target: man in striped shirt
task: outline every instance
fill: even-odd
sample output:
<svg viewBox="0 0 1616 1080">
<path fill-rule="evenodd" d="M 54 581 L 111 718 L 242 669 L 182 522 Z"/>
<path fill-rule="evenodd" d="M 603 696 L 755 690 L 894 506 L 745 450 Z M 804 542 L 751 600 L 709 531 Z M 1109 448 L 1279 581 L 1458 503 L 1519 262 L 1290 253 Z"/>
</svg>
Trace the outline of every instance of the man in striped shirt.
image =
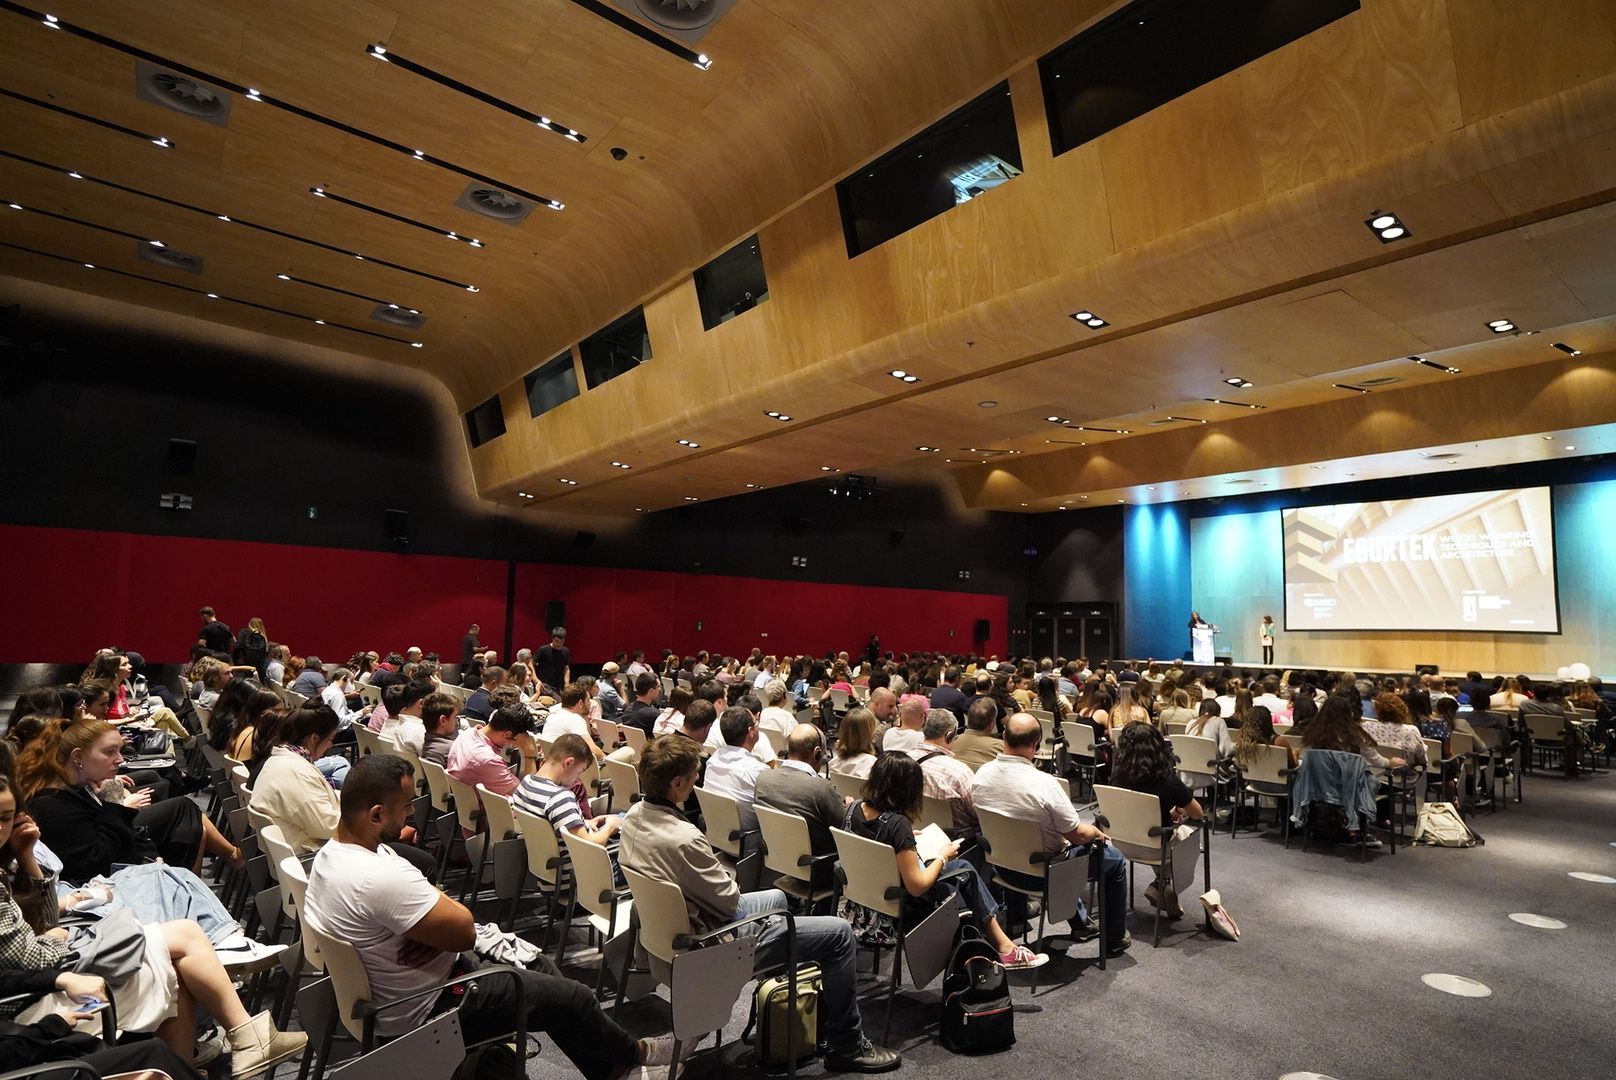
<svg viewBox="0 0 1616 1080">
<path fill-rule="evenodd" d="M 616 815 L 588 816 L 580 780 L 585 769 L 593 760 L 592 750 L 580 735 L 569 733 L 556 738 L 536 771 L 523 778 L 512 797 L 513 806 L 547 818 L 560 834 L 603 846 L 617 833 L 622 820 Z"/>
</svg>

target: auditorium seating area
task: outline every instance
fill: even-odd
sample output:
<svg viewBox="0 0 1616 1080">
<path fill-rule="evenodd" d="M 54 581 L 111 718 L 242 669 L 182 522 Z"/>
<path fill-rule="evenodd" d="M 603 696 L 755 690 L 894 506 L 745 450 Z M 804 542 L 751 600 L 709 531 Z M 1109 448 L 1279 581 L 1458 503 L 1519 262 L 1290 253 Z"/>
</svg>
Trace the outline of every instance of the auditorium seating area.
<svg viewBox="0 0 1616 1080">
<path fill-rule="evenodd" d="M 1128 911 L 1096 914 L 1123 921 L 1135 938 L 1126 951 L 1066 940 L 1070 911 L 1033 912 L 1007 926 L 1053 960 L 1036 972 L 1012 976 L 1017 1048 L 1007 1057 L 986 1057 L 983 1068 L 1013 1076 L 1046 1061 L 1106 1075 L 1164 1068 L 1197 1039 L 1198 1070 L 1209 1076 L 1382 1074 L 1362 1071 L 1364 1021 L 1340 1002 L 1363 997 L 1362 1011 L 1395 1010 L 1398 1027 L 1444 1049 L 1431 1075 L 1459 1075 L 1512 1052 L 1511 1014 L 1555 1001 L 1568 1028 L 1536 1061 L 1572 1062 L 1597 1046 L 1615 704 L 1597 677 L 1568 683 L 927 653 L 764 657 L 624 655 L 587 678 L 584 716 L 612 768 L 588 768 L 582 791 L 599 814 L 619 813 L 641 798 L 634 764 L 648 744 L 638 725 L 600 715 L 644 686 L 642 699 L 689 708 L 693 697 L 761 709 L 758 694 L 783 696 L 799 723 L 815 726 L 833 741 L 852 711 L 964 685 L 987 703 L 996 735 L 1023 713 L 1041 726 L 1034 763 L 1056 777 L 1079 815 L 1111 830 L 1132 864 Z M 751 969 L 721 959 L 721 940 L 688 941 L 677 886 L 632 869 L 612 883 L 615 848 L 559 833 L 549 820 L 476 788 L 358 721 L 340 754 L 403 754 L 415 777 L 414 840 L 437 883 L 493 924 L 553 957 L 566 975 L 591 988 L 617 1021 L 642 1038 L 672 1035 L 691 1076 L 752 1069 L 742 1030 L 750 1011 Z M 269 688 L 275 702 L 259 721 L 320 704 L 198 642 L 191 680 L 125 669 L 126 733 L 141 731 L 161 698 L 198 734 L 159 753 L 129 750 L 125 770 L 158 768 L 240 849 L 244 864 L 216 858 L 202 871 L 218 898 L 259 946 L 290 945 L 273 963 L 237 978 L 248 1003 L 311 1035 L 308 1051 L 280 1068 L 301 1078 L 333 1073 L 357 1055 L 358 1076 L 422 1053 L 447 1062 L 442 1043 L 452 1030 L 434 1022 L 396 1041 L 379 1040 L 352 1016 L 368 995 L 365 966 L 348 944 L 311 930 L 302 919 L 309 860 L 288 844 L 286 823 L 254 806 L 248 766 L 214 747 L 215 712 L 196 696 L 237 683 Z M 1354 724 L 1378 707 L 1382 723 L 1403 701 L 1427 718 L 1419 726 L 1428 754 L 1418 767 L 1374 769 L 1379 820 L 1366 819 L 1363 838 L 1323 821 L 1297 798 L 1300 773 L 1285 766 L 1286 747 L 1308 755 L 1329 709 L 1345 700 Z M 791 909 L 852 917 L 843 894 L 897 915 L 874 884 L 886 848 L 843 850 L 832 888 L 808 887 L 806 834 L 798 841 L 762 809 L 764 832 L 746 828 L 733 801 L 698 787 L 708 836 L 743 889 L 787 887 Z M 902 1050 L 907 1070 L 952 1067 L 937 1037 L 941 978 L 959 918 L 946 905 L 909 929 L 899 975 L 892 948 L 861 949 L 859 982 L 867 1033 Z M 1197 862 L 1180 914 L 1151 902 L 1151 865 L 1171 859 L 1148 808 L 1134 823 L 1114 786 L 1130 723 L 1161 729 L 1206 815 L 1202 835 L 1176 856 Z M 456 666 L 361 650 L 353 706 L 389 701 L 396 689 L 415 679 L 463 706 Z M 487 687 L 540 722 L 560 712 L 561 689 L 535 677 L 531 649 L 512 660 L 506 684 L 497 650 L 478 651 L 461 682 Z M 1025 865 L 1006 818 L 959 830 L 957 809 L 928 792 L 915 826 L 935 822 L 983 867 Z M 1279 760 L 1222 753 L 1171 709 L 1177 690 L 1242 732 L 1264 730 Z M 1464 847 L 1414 842 L 1425 803 L 1449 804 L 1473 837 Z M 38 738 L 45 687 L 27 686 L 10 706 L 12 743 Z M 543 1038 L 525 1066 L 528 1076 L 567 1075 L 570 1066 Z M 1199 898 L 1213 889 L 1239 940 L 1215 929 Z M 1388 1071 L 1422 1068 L 1399 1046 L 1378 1050 Z M 826 781 L 859 798 L 864 784 L 819 764 Z M 95 698 L 94 681 L 63 687 L 76 706 Z M 1063 911 L 1081 885 L 1041 893 Z M 1512 710 L 1492 707 L 1527 686 Z M 554 751 L 553 736 L 537 739 L 541 754 Z"/>
</svg>

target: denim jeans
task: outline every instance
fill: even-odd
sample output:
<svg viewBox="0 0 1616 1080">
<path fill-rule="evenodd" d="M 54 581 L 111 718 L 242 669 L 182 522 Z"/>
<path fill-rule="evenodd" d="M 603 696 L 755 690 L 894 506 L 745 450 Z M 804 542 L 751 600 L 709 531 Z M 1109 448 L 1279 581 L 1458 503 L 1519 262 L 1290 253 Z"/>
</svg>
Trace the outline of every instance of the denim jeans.
<svg viewBox="0 0 1616 1080">
<path fill-rule="evenodd" d="M 850 924 L 836 916 L 801 916 L 795 918 L 795 961 L 818 963 L 824 983 L 819 1015 L 830 1051 L 856 1055 L 864 1037 L 856 992 L 856 945 Z M 761 970 L 786 962 L 786 926 L 784 918 L 775 918 L 750 931 L 758 937 L 754 965 Z M 737 918 L 788 906 L 785 893 L 780 890 L 763 890 L 740 895 Z"/>
<path fill-rule="evenodd" d="M 1089 875 L 1090 880 L 1100 879 L 1110 923 L 1107 944 L 1113 946 L 1120 944 L 1126 931 L 1127 899 L 1127 864 L 1125 859 L 1113 845 L 1092 843 L 1067 847 L 1063 853 L 1063 857 L 1078 857 L 1086 854 L 1090 860 Z M 998 872 L 1005 881 L 1020 887 L 1036 890 L 1042 888 L 1044 879 L 1000 868 Z M 1080 899 L 1073 922 L 1086 922 L 1090 919 L 1085 905 Z"/>
<path fill-rule="evenodd" d="M 346 758 L 339 755 L 332 755 L 320 759 L 315 762 L 316 767 L 336 789 L 340 790 L 343 782 L 352 763 Z"/>
<path fill-rule="evenodd" d="M 987 923 L 1001 914 L 1001 906 L 992 894 L 983 876 L 970 861 L 960 858 L 948 860 L 944 873 L 962 870 L 969 871 L 964 877 L 941 880 L 926 893 L 921 901 L 905 900 L 905 926 L 911 926 L 957 893 L 963 906 L 971 911 L 970 923 L 987 939 Z"/>
</svg>

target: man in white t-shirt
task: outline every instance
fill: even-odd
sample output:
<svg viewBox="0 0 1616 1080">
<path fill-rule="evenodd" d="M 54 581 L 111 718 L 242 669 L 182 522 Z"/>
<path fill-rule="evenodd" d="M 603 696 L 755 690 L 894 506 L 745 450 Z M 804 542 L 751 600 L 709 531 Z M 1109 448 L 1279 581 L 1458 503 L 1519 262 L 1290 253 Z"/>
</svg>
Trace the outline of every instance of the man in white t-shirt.
<svg viewBox="0 0 1616 1080">
<path fill-rule="evenodd" d="M 412 679 L 401 688 L 400 709 L 397 715 L 390 715 L 383 724 L 380 733 L 385 744 L 406 746 L 419 756 L 424 744 L 426 732 L 422 715 L 423 702 L 434 692 L 434 685 L 427 679 Z"/>
<path fill-rule="evenodd" d="M 761 738 L 756 717 L 744 707 L 737 705 L 726 709 L 715 726 L 720 732 L 724 744 L 708 760 L 702 783 L 704 789 L 730 797 L 737 802 L 743 828 L 749 830 L 758 828 L 754 805 L 757 776 L 769 769 L 752 754 L 754 746 Z"/>
<path fill-rule="evenodd" d="M 574 683 L 568 685 L 561 690 L 558 703 L 552 707 L 546 716 L 540 736 L 547 740 L 554 740 L 565 734 L 579 735 L 592 751 L 597 761 L 605 756 L 604 750 L 596 745 L 590 728 L 588 695 L 580 685 Z"/>
<path fill-rule="evenodd" d="M 897 724 L 878 734 L 877 747 L 882 752 L 907 752 L 919 746 L 924 740 L 923 730 L 928 714 L 928 700 L 920 695 L 912 695 L 904 699 L 897 712 Z"/>
<path fill-rule="evenodd" d="M 529 970 L 491 976 L 465 983 L 463 997 L 432 990 L 461 969 L 475 970 L 476 964 L 460 959 L 476 942 L 472 913 L 437 889 L 382 842 L 397 837 L 408 818 L 415 789 L 412 766 L 399 757 L 379 754 L 366 756 L 351 769 L 343 793 L 340 820 L 335 838 L 321 849 L 310 869 L 303 915 L 315 930 L 353 945 L 365 969 L 373 1003 L 384 1004 L 419 995 L 412 1003 L 383 1011 L 376 1032 L 383 1037 L 403 1034 L 458 1003 L 463 1036 L 469 1044 L 514 1030 L 519 1009 L 526 1012 L 529 1031 L 544 1031 L 587 1079 L 618 1078 L 636 1065 L 665 1065 L 671 1061 L 671 1039 L 637 1040 L 603 1014 L 590 988 L 566 977 L 542 954 Z"/>
</svg>

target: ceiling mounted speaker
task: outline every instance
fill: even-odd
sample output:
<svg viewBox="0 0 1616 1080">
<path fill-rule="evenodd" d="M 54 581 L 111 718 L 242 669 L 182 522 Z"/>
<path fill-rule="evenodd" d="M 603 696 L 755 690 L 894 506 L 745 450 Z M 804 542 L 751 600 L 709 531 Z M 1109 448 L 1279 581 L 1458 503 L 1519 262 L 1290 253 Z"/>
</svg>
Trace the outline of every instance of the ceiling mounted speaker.
<svg viewBox="0 0 1616 1080">
<path fill-rule="evenodd" d="M 666 34 L 670 37 L 688 44 L 697 43 L 734 5 L 736 0 L 605 0 L 609 4 Z"/>
<path fill-rule="evenodd" d="M 159 248 L 146 241 L 135 241 L 136 256 L 139 260 L 170 269 L 178 270 L 193 274 L 200 274 L 204 268 L 204 260 L 201 256 L 182 252 L 167 247 Z"/>
<path fill-rule="evenodd" d="M 536 203 L 505 191 L 479 182 L 473 182 L 462 192 L 453 205 L 499 222 L 509 224 L 517 224 L 526 219 L 536 207 Z"/>
<path fill-rule="evenodd" d="M 188 76 L 170 71 L 145 61 L 136 61 L 136 92 L 138 98 L 222 127 L 227 125 L 230 108 L 231 95 L 226 91 Z"/>
<path fill-rule="evenodd" d="M 418 329 L 427 321 L 427 317 L 419 312 L 389 304 L 383 303 L 377 305 L 370 316 L 373 320 L 390 325 L 411 329 Z"/>
</svg>

